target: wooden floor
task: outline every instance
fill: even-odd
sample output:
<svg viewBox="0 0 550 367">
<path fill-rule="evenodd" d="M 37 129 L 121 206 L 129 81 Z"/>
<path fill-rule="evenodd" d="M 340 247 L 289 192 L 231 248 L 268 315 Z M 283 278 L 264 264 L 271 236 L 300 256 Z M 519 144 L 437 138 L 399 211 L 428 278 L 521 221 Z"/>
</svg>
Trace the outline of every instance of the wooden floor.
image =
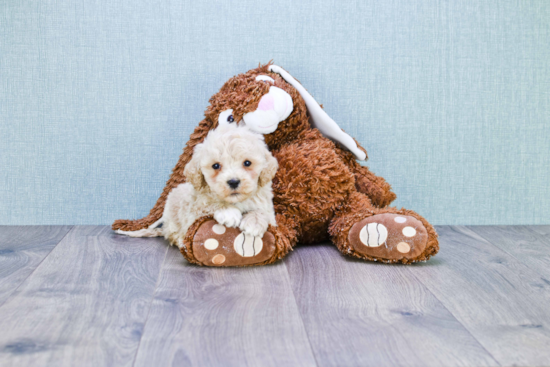
<svg viewBox="0 0 550 367">
<path fill-rule="evenodd" d="M 176 249 L 168 247 L 163 239 L 134 239 L 117 235 L 105 226 L 60 226 L 0 227 L 0 366 L 169 366 L 382 366 L 386 365 L 413 366 L 473 366 L 550 365 L 550 226 L 436 227 L 440 235 L 441 252 L 429 262 L 409 266 L 368 263 L 344 257 L 330 244 L 298 247 L 283 261 L 271 266 L 235 269 L 204 268 L 188 264 Z"/>
</svg>

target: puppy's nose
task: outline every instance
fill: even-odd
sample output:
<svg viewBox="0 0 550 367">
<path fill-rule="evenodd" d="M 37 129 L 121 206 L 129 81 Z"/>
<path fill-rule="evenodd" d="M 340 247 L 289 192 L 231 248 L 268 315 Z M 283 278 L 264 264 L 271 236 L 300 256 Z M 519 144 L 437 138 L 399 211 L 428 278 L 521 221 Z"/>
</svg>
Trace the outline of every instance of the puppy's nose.
<svg viewBox="0 0 550 367">
<path fill-rule="evenodd" d="M 240 182 L 240 180 L 236 179 L 231 179 L 227 181 L 227 185 L 228 184 L 230 188 L 235 189 L 239 186 Z"/>
</svg>

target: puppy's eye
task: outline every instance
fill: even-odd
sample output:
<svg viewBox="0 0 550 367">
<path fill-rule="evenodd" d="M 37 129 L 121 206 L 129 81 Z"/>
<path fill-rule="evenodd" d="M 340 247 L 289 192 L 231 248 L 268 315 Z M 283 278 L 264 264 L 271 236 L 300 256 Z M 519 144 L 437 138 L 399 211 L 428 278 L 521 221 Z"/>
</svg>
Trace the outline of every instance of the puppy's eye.
<svg viewBox="0 0 550 367">
<path fill-rule="evenodd" d="M 227 121 L 230 123 L 234 122 L 234 118 L 233 115 L 229 115 L 227 118 Z"/>
<path fill-rule="evenodd" d="M 252 166 L 250 165 L 252 164 L 249 160 L 245 160 L 247 161 L 244 161 L 243 165 L 246 167 Z"/>
<path fill-rule="evenodd" d="M 220 167 L 219 163 L 216 163 L 212 165 L 212 168 L 216 170 L 218 170 Z"/>
</svg>

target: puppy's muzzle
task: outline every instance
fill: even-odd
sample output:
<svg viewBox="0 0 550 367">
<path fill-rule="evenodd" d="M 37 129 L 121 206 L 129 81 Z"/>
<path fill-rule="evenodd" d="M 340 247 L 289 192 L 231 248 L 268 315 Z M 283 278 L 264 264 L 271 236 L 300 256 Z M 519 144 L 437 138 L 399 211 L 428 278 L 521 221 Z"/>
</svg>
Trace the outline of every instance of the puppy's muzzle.
<svg viewBox="0 0 550 367">
<path fill-rule="evenodd" d="M 227 181 L 228 186 L 232 189 L 236 189 L 239 185 L 240 184 L 240 180 L 236 179 L 231 179 Z"/>
</svg>

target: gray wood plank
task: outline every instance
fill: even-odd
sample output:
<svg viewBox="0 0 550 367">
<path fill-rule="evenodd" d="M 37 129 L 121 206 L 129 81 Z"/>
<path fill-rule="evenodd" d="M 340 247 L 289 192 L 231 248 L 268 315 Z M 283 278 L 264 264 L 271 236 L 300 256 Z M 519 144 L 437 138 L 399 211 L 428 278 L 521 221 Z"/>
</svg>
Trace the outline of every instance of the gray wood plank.
<svg viewBox="0 0 550 367">
<path fill-rule="evenodd" d="M 7 300 L 12 293 L 34 270 L 70 230 L 72 226 L 0 226 L 0 306 Z"/>
<path fill-rule="evenodd" d="M 536 225 L 532 226 L 528 226 L 526 227 L 538 234 L 544 239 L 544 243 L 548 246 L 550 246 L 550 225 Z"/>
<path fill-rule="evenodd" d="M 168 247 L 162 239 L 134 239 L 114 234 L 108 227 L 74 227 L 40 265 L 0 308 L 0 365 L 5 366 L 78 366 L 131 365 L 135 357 L 162 263 Z"/>
<path fill-rule="evenodd" d="M 542 233 L 537 233 L 537 229 L 526 226 L 468 226 L 468 228 L 482 237 L 489 242 L 503 250 L 543 276 L 543 279 L 550 284 L 550 237 L 547 241 Z M 543 228 L 538 228 L 539 231 Z"/>
<path fill-rule="evenodd" d="M 342 256 L 333 245 L 328 245 L 306 246 L 297 248 L 286 261 L 296 300 L 319 366 L 384 366 L 388 365 L 411 366 L 480 365 L 499 365 L 478 342 L 422 284 L 409 274 L 410 267 L 366 262 Z M 434 267 L 441 265 L 433 262 Z"/>
<path fill-rule="evenodd" d="M 550 285 L 539 274 L 504 251 L 490 243 L 468 228 L 456 226 L 439 226 L 437 229 L 440 236 L 441 249 L 440 254 L 428 263 L 407 268 L 410 276 L 423 283 L 495 358 L 501 365 L 550 365 Z"/>
<path fill-rule="evenodd" d="M 315 362 L 295 303 L 284 262 L 269 266 L 242 268 L 212 268 L 195 266 L 187 263 L 175 248 L 171 248 L 162 271 L 136 360 L 135 366 L 163 366 L 170 365 L 203 366 L 314 366 Z"/>
</svg>

